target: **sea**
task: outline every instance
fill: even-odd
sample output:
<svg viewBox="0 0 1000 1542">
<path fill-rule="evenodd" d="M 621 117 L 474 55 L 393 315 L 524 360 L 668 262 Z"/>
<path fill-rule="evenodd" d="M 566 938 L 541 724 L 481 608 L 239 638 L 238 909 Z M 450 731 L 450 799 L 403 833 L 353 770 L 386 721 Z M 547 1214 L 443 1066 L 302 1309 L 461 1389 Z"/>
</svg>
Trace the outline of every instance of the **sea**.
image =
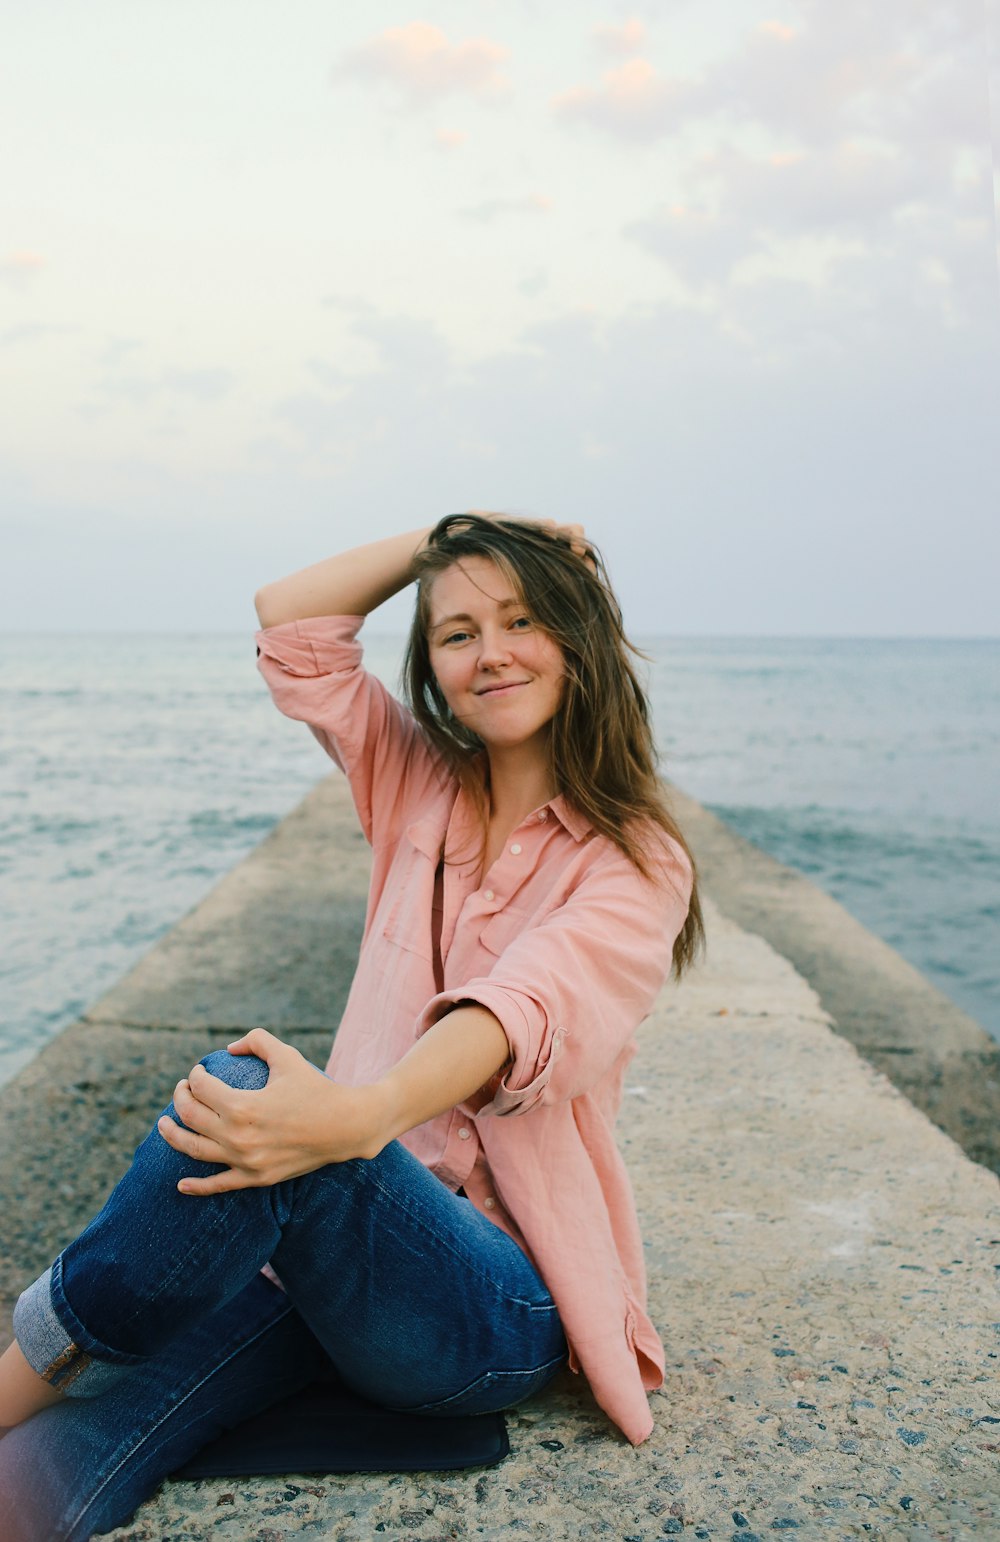
<svg viewBox="0 0 1000 1542">
<path fill-rule="evenodd" d="M 0 1083 L 95 1001 L 267 834 L 332 767 L 307 728 L 278 714 L 259 675 L 252 636 L 216 634 L 18 634 L 0 635 Z M 652 702 L 664 775 L 757 845 L 809 876 L 1000 1040 L 1000 639 L 979 640 L 637 637 L 649 660 L 641 665 Z M 368 666 L 395 690 L 403 639 L 376 635 L 365 639 Z"/>
</svg>

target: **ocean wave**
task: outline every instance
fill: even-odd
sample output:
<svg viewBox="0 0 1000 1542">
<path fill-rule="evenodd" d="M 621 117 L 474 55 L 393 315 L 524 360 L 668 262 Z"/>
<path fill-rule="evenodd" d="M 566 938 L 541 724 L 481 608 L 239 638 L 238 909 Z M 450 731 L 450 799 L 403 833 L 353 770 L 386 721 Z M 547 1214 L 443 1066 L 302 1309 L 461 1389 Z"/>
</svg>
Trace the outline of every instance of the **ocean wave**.
<svg viewBox="0 0 1000 1542">
<path fill-rule="evenodd" d="M 198 811 L 188 817 L 187 826 L 194 833 L 221 836 L 267 833 L 280 819 L 281 815 L 265 813 L 244 814 L 209 809 Z"/>
</svg>

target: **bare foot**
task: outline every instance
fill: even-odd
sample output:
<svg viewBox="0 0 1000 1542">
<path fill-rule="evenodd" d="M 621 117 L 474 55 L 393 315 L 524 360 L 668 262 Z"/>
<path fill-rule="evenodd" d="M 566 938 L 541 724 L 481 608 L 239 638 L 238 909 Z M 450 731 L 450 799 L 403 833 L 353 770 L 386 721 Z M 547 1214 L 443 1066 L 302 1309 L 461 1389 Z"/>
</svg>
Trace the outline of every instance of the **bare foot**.
<svg viewBox="0 0 1000 1542">
<path fill-rule="evenodd" d="M 29 1365 L 15 1340 L 0 1357 L 0 1429 L 13 1427 L 60 1400 L 60 1395 Z"/>
</svg>

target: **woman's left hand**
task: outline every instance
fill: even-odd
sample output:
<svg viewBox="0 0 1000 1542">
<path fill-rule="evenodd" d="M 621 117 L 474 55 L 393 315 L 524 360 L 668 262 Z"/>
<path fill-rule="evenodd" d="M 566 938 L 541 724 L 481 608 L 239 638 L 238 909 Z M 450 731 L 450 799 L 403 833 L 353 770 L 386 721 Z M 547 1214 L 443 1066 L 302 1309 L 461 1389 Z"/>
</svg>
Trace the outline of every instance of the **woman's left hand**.
<svg viewBox="0 0 1000 1542">
<path fill-rule="evenodd" d="M 158 1131 L 170 1146 L 198 1161 L 225 1165 L 225 1171 L 203 1178 L 185 1178 L 177 1185 L 184 1194 L 205 1195 L 254 1186 L 266 1186 L 309 1172 L 329 1163 L 376 1155 L 385 1142 L 380 1140 L 378 1091 L 375 1086 L 349 1087 L 330 1080 L 292 1047 L 259 1027 L 227 1047 L 232 1054 L 253 1053 L 269 1065 L 268 1083 L 260 1090 L 233 1089 L 199 1064 L 177 1085 L 172 1102 L 184 1128 L 165 1114 L 158 1122 Z"/>
</svg>

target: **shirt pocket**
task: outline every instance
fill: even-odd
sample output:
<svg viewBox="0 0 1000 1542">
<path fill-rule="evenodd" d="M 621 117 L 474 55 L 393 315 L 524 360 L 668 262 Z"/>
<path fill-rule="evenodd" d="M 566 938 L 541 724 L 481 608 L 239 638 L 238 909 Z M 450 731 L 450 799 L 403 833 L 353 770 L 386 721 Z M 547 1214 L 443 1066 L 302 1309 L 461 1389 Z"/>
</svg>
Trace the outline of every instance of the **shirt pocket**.
<svg viewBox="0 0 1000 1542">
<path fill-rule="evenodd" d="M 407 830 L 400 843 L 387 880 L 393 895 L 382 931 L 387 941 L 428 961 L 432 961 L 432 912 L 435 876 L 439 855 L 437 838 L 419 821 Z"/>
</svg>

